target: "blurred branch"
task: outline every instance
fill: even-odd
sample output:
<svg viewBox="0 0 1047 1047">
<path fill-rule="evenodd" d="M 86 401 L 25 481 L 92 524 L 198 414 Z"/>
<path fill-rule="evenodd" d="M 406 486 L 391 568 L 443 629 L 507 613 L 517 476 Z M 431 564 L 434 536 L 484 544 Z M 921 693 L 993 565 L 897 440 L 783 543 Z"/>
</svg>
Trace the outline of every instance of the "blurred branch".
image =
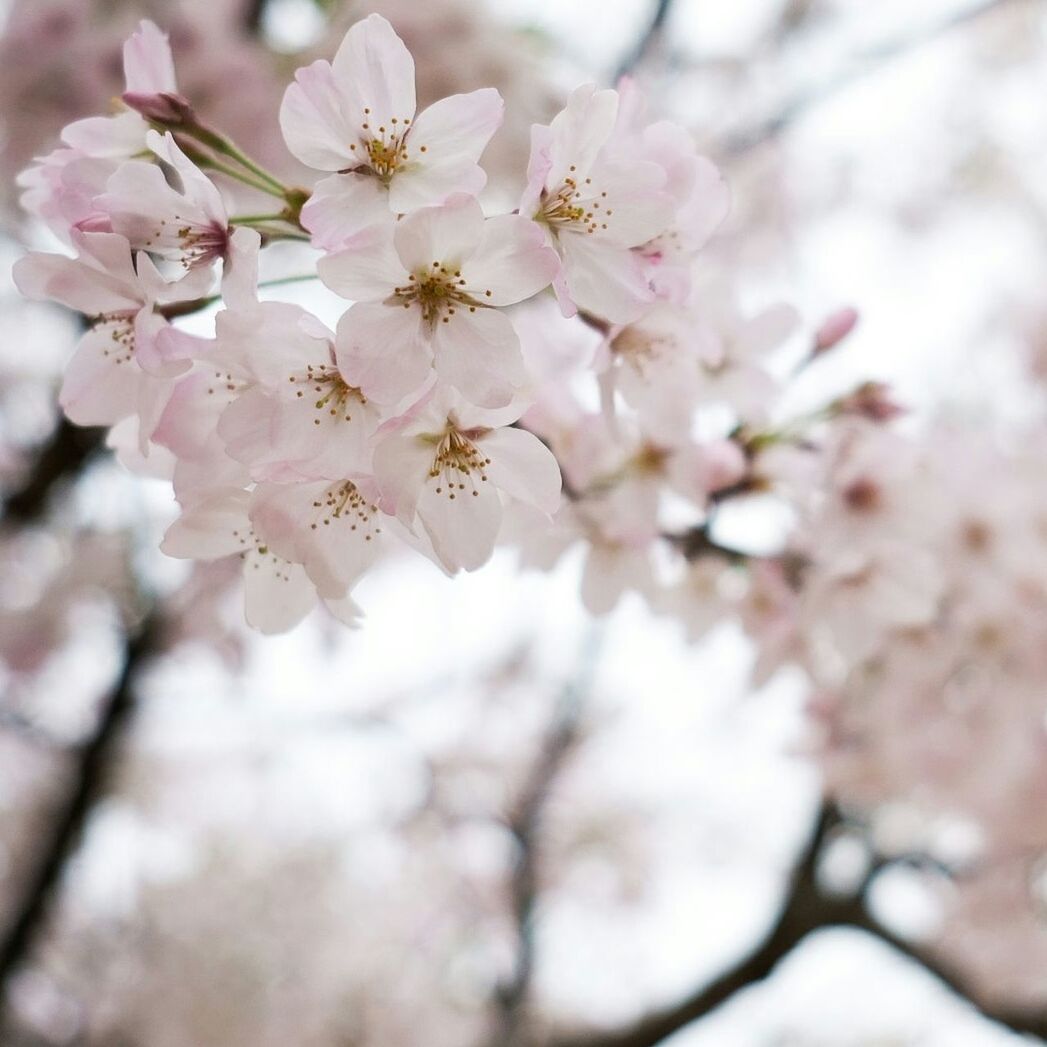
<svg viewBox="0 0 1047 1047">
<path fill-rule="evenodd" d="M 84 428 L 75 425 L 63 418 L 51 436 L 38 452 L 35 463 L 22 484 L 4 499 L 3 516 L 6 521 L 24 525 L 37 521 L 44 516 L 53 492 L 63 484 L 71 481 L 79 474 L 86 461 L 104 445 L 104 429 Z"/>
<path fill-rule="evenodd" d="M 0 1010 L 4 1005 L 3 989 L 28 956 L 66 864 L 81 842 L 84 827 L 93 805 L 106 788 L 110 764 L 134 705 L 133 687 L 143 664 L 156 648 L 160 630 L 159 619 L 149 614 L 130 635 L 126 643 L 122 670 L 100 712 L 96 726 L 90 738 L 75 755 L 72 786 L 30 873 L 20 902 L 15 906 L 14 915 L 0 939 Z"/>
<path fill-rule="evenodd" d="M 507 823 L 518 848 L 510 886 L 514 924 L 516 932 L 516 961 L 512 975 L 496 990 L 497 1021 L 498 1029 L 491 1042 L 493 1047 L 507 1047 L 520 1041 L 526 1004 L 533 972 L 535 952 L 533 920 L 539 894 L 538 863 L 540 856 L 540 832 L 547 802 L 554 782 L 578 738 L 584 699 L 590 690 L 603 632 L 595 626 L 586 642 L 577 677 L 566 686 L 559 700 L 552 725 L 546 736 L 514 810 Z"/>
<path fill-rule="evenodd" d="M 633 49 L 621 62 L 616 73 L 615 81 L 629 74 L 646 56 L 662 37 L 671 9 L 673 0 L 655 0 L 653 13 L 645 31 Z"/>
<path fill-rule="evenodd" d="M 894 935 L 867 912 L 862 895 L 830 895 L 818 887 L 817 864 L 828 835 L 841 821 L 833 805 L 827 803 L 822 806 L 808 842 L 797 861 L 790 880 L 790 886 L 777 919 L 758 946 L 727 971 L 686 998 L 663 1009 L 652 1011 L 624 1028 L 553 1037 L 546 1047 L 653 1047 L 686 1026 L 706 1016 L 737 993 L 766 979 L 776 967 L 806 936 L 817 930 L 837 926 L 851 927 L 873 935 L 922 966 L 988 1019 L 1019 1033 L 1031 1033 L 1047 1039 L 1047 1013 L 999 1012 L 979 1007 L 958 973 L 914 944 Z"/>
<path fill-rule="evenodd" d="M 737 158 L 776 138 L 810 110 L 829 100 L 854 83 L 880 70 L 894 61 L 962 26 L 970 24 L 1005 7 L 1031 2 L 1031 0 L 984 0 L 909 34 L 858 55 L 837 76 L 798 94 L 777 112 L 762 122 L 729 136 L 711 152 L 726 158 Z"/>
</svg>

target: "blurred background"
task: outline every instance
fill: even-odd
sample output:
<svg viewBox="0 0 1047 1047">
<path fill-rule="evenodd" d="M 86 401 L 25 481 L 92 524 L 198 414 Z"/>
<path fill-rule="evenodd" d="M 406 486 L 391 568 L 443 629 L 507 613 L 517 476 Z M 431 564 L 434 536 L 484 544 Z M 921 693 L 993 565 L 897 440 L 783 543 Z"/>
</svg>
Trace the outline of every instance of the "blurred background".
<svg viewBox="0 0 1047 1047">
<path fill-rule="evenodd" d="M 938 862 L 910 857 L 914 812 L 898 802 L 857 823 L 828 804 L 806 677 L 790 667 L 752 684 L 753 650 L 736 620 L 720 620 L 697 641 L 634 595 L 598 621 L 579 602 L 580 559 L 569 556 L 552 573 L 521 572 L 508 549 L 479 573 L 451 580 L 414 559 L 384 563 L 359 589 L 367 624 L 354 633 L 316 616 L 285 637 L 259 639 L 243 627 L 235 567 L 171 562 L 156 547 L 175 510 L 168 483 L 127 475 L 95 433 L 59 421 L 55 392 L 79 331 L 76 317 L 18 299 L 8 272 L 26 246 L 50 245 L 45 232 L 18 215 L 16 176 L 73 118 L 105 111 L 121 89 L 120 44 L 143 16 L 170 32 L 181 86 L 198 110 L 273 168 L 301 178 L 282 146 L 275 114 L 295 67 L 334 50 L 348 24 L 375 9 L 389 17 L 416 57 L 422 102 L 492 84 L 507 98 L 507 120 L 485 157 L 492 199 L 510 199 L 526 161 L 530 123 L 549 120 L 572 85 L 632 71 L 648 91 L 652 115 L 667 114 L 692 131 L 732 185 L 732 215 L 707 251 L 752 301 L 791 300 L 811 327 L 842 304 L 861 309 L 858 331 L 793 392 L 800 407 L 872 378 L 891 383 L 915 428 L 943 418 L 959 429 L 1011 433 L 1042 418 L 1047 360 L 1047 4 L 1040 0 L 661 0 L 267 0 L 0 0 L 0 485 L 0 976 L 3 1047 L 341 1047 L 559 1044 L 592 1047 L 1002 1046 L 1047 1029 L 1047 886 L 1040 866 L 1041 905 L 1008 903 L 1009 872 L 981 881 L 975 897 Z"/>
</svg>

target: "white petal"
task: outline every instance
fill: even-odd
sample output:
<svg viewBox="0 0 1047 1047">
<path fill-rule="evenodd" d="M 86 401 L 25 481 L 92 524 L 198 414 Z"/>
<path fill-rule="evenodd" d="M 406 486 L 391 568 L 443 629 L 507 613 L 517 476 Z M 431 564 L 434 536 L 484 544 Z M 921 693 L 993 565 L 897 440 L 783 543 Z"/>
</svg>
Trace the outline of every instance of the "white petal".
<svg viewBox="0 0 1047 1047">
<path fill-rule="evenodd" d="M 429 481 L 419 501 L 418 512 L 438 558 L 449 571 L 474 570 L 484 565 L 492 554 L 501 524 L 503 513 L 501 502 L 497 492 L 491 484 L 467 485 L 465 490 L 449 492 L 445 486 L 439 495 L 435 490 L 436 481 Z"/>
<path fill-rule="evenodd" d="M 210 496 L 185 511 L 168 530 L 161 544 L 162 550 L 169 556 L 180 558 L 210 560 L 254 549 L 247 512 L 249 501 L 248 492 L 239 490 L 226 490 Z"/>
<path fill-rule="evenodd" d="M 336 339 L 338 367 L 347 382 L 363 391 L 367 397 L 383 404 L 393 404 L 421 388 L 429 377 L 432 365 L 432 353 L 424 327 L 421 311 L 415 307 L 366 303 L 358 303 L 350 308 L 339 322 Z"/>
<path fill-rule="evenodd" d="M 394 247 L 392 223 L 373 227 L 358 235 L 351 247 L 319 260 L 317 267 L 320 278 L 331 290 L 345 298 L 355 301 L 380 301 L 390 296 L 397 287 L 406 286 L 409 275 Z"/>
<path fill-rule="evenodd" d="M 443 206 L 424 208 L 404 217 L 396 225 L 394 239 L 396 250 L 403 265 L 409 272 L 431 271 L 435 262 L 452 271 L 461 268 L 480 243 L 484 230 L 484 219 L 480 205 L 474 198 L 464 195 L 456 195 Z"/>
<path fill-rule="evenodd" d="M 521 216 L 505 215 L 489 219 L 484 223 L 482 239 L 474 254 L 461 267 L 468 291 L 487 304 L 501 306 L 517 303 L 531 297 L 550 284 L 560 269 L 560 260 L 548 244 L 547 236 L 539 225 Z"/>
<path fill-rule="evenodd" d="M 615 324 L 629 323 L 639 318 L 653 300 L 642 265 L 636 256 L 627 249 L 604 243 L 583 234 L 561 235 L 567 286 L 571 299 L 581 308 Z"/>
<path fill-rule="evenodd" d="M 388 192 L 377 179 L 367 174 L 334 174 L 320 181 L 302 210 L 302 223 L 311 235 L 313 246 L 325 251 L 336 251 L 348 246 L 357 235 L 373 226 L 393 222 L 393 216 L 389 209 Z"/>
<path fill-rule="evenodd" d="M 326 171 L 338 171 L 358 163 L 348 145 L 358 142 L 357 123 L 346 116 L 344 99 L 336 83 L 332 66 L 327 61 L 319 60 L 296 71 L 295 80 L 286 90 L 281 105 L 279 119 L 285 141 L 292 154 L 309 167 Z"/>
<path fill-rule="evenodd" d="M 497 408 L 508 405 L 516 389 L 522 386 L 526 380 L 518 337 L 509 319 L 497 310 L 479 308 L 475 313 L 462 306 L 451 316 L 437 324 L 431 340 L 437 372 L 441 379 L 456 388 L 466 400 L 480 407 Z"/>
<path fill-rule="evenodd" d="M 559 465 L 551 452 L 535 435 L 522 429 L 507 427 L 494 430 L 479 441 L 478 445 L 490 460 L 487 470 L 489 481 L 512 497 L 532 505 L 550 516 L 556 512 L 561 502 L 562 480 Z"/>
</svg>

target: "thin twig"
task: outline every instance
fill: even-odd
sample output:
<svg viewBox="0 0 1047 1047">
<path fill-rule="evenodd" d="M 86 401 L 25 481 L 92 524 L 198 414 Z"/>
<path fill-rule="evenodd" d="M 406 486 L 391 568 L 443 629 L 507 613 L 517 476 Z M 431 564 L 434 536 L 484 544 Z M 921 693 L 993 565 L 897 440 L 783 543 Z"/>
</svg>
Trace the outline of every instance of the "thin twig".
<svg viewBox="0 0 1047 1047">
<path fill-rule="evenodd" d="M 497 1030 L 491 1042 L 492 1047 L 507 1047 L 517 1042 L 522 1031 L 535 958 L 534 916 L 539 897 L 540 834 L 546 806 L 554 782 L 578 738 L 584 700 L 590 689 L 603 631 L 596 625 L 586 640 L 577 677 L 565 687 L 558 702 L 553 721 L 507 825 L 518 847 L 510 885 L 511 902 L 516 936 L 515 965 L 510 977 L 498 987 L 496 994 Z"/>
<path fill-rule="evenodd" d="M 143 664 L 157 647 L 160 628 L 158 618 L 150 614 L 127 639 L 121 672 L 101 711 L 95 728 L 88 742 L 78 751 L 72 776 L 73 786 L 48 834 L 28 879 L 14 917 L 0 938 L 0 1008 L 4 998 L 3 990 L 12 976 L 27 958 L 67 862 L 78 848 L 89 813 L 106 786 L 115 751 L 134 706 L 134 685 Z"/>
<path fill-rule="evenodd" d="M 646 30 L 635 46 L 619 65 L 616 75 L 616 80 L 629 74 L 646 56 L 663 34 L 671 9 L 673 0 L 655 0 L 654 10 Z"/>
</svg>

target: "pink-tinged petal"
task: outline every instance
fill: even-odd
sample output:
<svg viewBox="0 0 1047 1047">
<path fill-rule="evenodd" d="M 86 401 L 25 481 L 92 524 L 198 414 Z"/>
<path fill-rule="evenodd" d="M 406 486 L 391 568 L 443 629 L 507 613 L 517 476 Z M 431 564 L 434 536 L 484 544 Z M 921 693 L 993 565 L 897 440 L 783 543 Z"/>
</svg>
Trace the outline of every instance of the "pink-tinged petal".
<svg viewBox="0 0 1047 1047">
<path fill-rule="evenodd" d="M 12 270 L 15 284 L 24 296 L 36 300 L 51 299 L 87 315 L 122 312 L 140 309 L 144 299 L 133 267 L 130 246 L 124 237 L 110 233 L 88 233 L 74 232 L 73 241 L 81 254 L 76 260 L 60 255 L 35 253 L 18 260 Z"/>
<path fill-rule="evenodd" d="M 391 182 L 389 192 L 389 207 L 398 214 L 407 214 L 420 208 L 439 205 L 458 193 L 476 197 L 486 185 L 486 175 L 482 168 L 470 161 L 453 159 L 439 162 L 411 164 L 397 173 Z"/>
<path fill-rule="evenodd" d="M 140 251 L 135 253 L 135 264 L 139 284 L 145 301 L 161 305 L 186 302 L 208 295 L 214 286 L 213 272 L 207 268 L 192 269 L 176 280 L 170 280 L 162 275 L 148 253 Z"/>
<path fill-rule="evenodd" d="M 146 373 L 158 378 L 173 378 L 188 371 L 191 366 L 191 354 L 196 346 L 189 347 L 176 335 L 168 336 L 167 332 L 173 330 L 166 319 L 151 309 L 140 310 L 133 320 L 133 339 L 135 360 Z M 185 335 L 186 339 L 193 337 Z"/>
<path fill-rule="evenodd" d="M 222 294 L 228 308 L 247 310 L 258 303 L 258 263 L 261 241 L 260 235 L 256 230 L 240 227 L 233 232 L 229 240 L 229 247 L 224 263 L 222 278 Z"/>
<path fill-rule="evenodd" d="M 289 85 L 283 97 L 279 115 L 280 126 L 288 149 L 301 162 L 315 169 L 334 172 L 356 165 L 358 159 L 348 147 L 359 140 L 358 121 L 350 117 L 330 63 L 318 59 L 310 65 L 298 69 L 295 74 L 295 82 Z"/>
<path fill-rule="evenodd" d="M 466 485 L 466 489 L 452 492 L 445 487 L 437 494 L 435 486 L 440 480 L 429 480 L 418 503 L 418 513 L 436 555 L 445 568 L 452 573 L 461 570 L 472 571 L 484 565 L 490 558 L 501 526 L 503 510 L 500 498 L 491 484 Z"/>
<path fill-rule="evenodd" d="M 161 551 L 174 558 L 211 560 L 253 549 L 248 514 L 250 495 L 244 490 L 223 490 L 209 496 L 183 512 L 167 531 L 161 544 Z"/>
<path fill-rule="evenodd" d="M 151 21 L 143 20 L 137 29 L 125 43 L 123 49 L 123 61 L 126 91 L 134 93 L 153 94 L 177 91 L 174 63 L 167 36 Z"/>
<path fill-rule="evenodd" d="M 335 483 L 263 484 L 255 491 L 252 502 L 251 517 L 258 535 L 280 556 L 302 563 L 321 596 L 335 599 L 345 594 L 377 559 L 383 547 L 384 526 L 390 521 L 365 494 L 352 483 L 344 480 Z"/>
<path fill-rule="evenodd" d="M 521 216 L 505 215 L 489 219 L 484 223 L 482 240 L 473 254 L 462 266 L 462 274 L 468 290 L 481 301 L 494 306 L 503 306 L 517 303 L 531 297 L 549 285 L 560 270 L 560 260 L 549 245 L 545 232 L 534 222 Z"/>
<path fill-rule="evenodd" d="M 381 301 L 393 294 L 395 288 L 407 285 L 409 275 L 394 246 L 392 223 L 372 227 L 356 237 L 351 247 L 320 259 L 317 265 L 318 274 L 327 287 L 344 298 L 358 302 Z"/>
<path fill-rule="evenodd" d="M 422 388 L 429 376 L 432 364 L 432 355 L 420 308 L 358 302 L 339 321 L 336 339 L 336 352 L 338 368 L 348 383 L 362 390 L 367 397 L 383 404 L 393 404 Z"/>
<path fill-rule="evenodd" d="M 324 604 L 328 611 L 340 622 L 350 628 L 359 628 L 365 613 L 356 602 L 348 595 L 337 600 L 325 599 Z"/>
<path fill-rule="evenodd" d="M 302 566 L 269 557 L 248 557 L 244 567 L 245 618 L 250 626 L 269 636 L 288 631 L 300 623 L 316 605 L 317 597 L 315 589 Z"/>
<path fill-rule="evenodd" d="M 378 485 L 383 510 L 410 527 L 415 519 L 418 501 L 433 466 L 436 453 L 436 442 L 421 436 L 405 436 L 393 435 L 382 440 L 376 445 L 373 458 L 373 474 Z"/>
<path fill-rule="evenodd" d="M 228 224 L 228 214 L 220 192 L 208 176 L 194 163 L 190 160 L 177 144 L 173 135 L 169 132 L 162 135 L 154 130 L 147 133 L 147 145 L 160 159 L 174 168 L 182 185 L 182 196 L 190 203 L 199 208 L 207 219 L 224 229 Z"/>
<path fill-rule="evenodd" d="M 550 516 L 557 511 L 561 504 L 562 479 L 559 465 L 550 450 L 533 434 L 522 429 L 507 427 L 493 430 L 477 443 L 491 462 L 486 467 L 489 481 L 513 498 L 531 505 Z"/>
<path fill-rule="evenodd" d="M 524 385 L 526 380 L 519 340 L 511 323 L 505 315 L 493 309 L 478 309 L 474 312 L 461 308 L 445 322 L 437 323 L 431 339 L 435 366 L 440 379 L 458 390 L 467 401 L 483 408 L 499 408 L 509 404 L 516 389 Z"/>
<path fill-rule="evenodd" d="M 128 159 L 143 150 L 149 125 L 138 113 L 128 111 L 109 117 L 88 117 L 67 125 L 62 131 L 61 138 L 65 144 L 82 152 L 86 157 L 99 158 Z"/>
<path fill-rule="evenodd" d="M 333 60 L 334 75 L 343 96 L 347 118 L 356 121 L 357 128 L 367 123 L 366 133 L 378 139 L 396 134 L 396 129 L 404 129 L 415 116 L 416 105 L 414 60 L 387 20 L 375 13 L 351 26 Z"/>
<path fill-rule="evenodd" d="M 274 455 L 273 440 L 274 417 L 276 408 L 275 400 L 261 388 L 253 387 L 247 389 L 223 410 L 217 424 L 217 433 L 229 455 L 251 468 L 252 476 L 259 478 L 258 473 L 263 474 Z"/>
<path fill-rule="evenodd" d="M 81 339 L 77 349 L 66 369 L 58 400 L 69 419 L 79 425 L 111 425 L 137 411 L 140 386 L 145 377 L 132 356 L 130 326 L 126 322 L 119 325 L 103 324 L 87 332 Z"/>
<path fill-rule="evenodd" d="M 678 214 L 674 224 L 682 230 L 688 250 L 697 251 L 704 245 L 727 217 L 731 204 L 730 190 L 725 178 L 716 166 L 705 157 L 695 157 L 695 176 L 691 196 Z"/>
<path fill-rule="evenodd" d="M 555 188 L 569 176 L 580 182 L 586 176 L 610 137 L 616 121 L 618 106 L 618 94 L 611 89 L 598 90 L 591 84 L 581 86 L 573 91 L 566 106 L 551 122 L 548 143 L 550 166 L 546 179 L 546 187 Z"/>
<path fill-rule="evenodd" d="M 313 246 L 324 251 L 337 251 L 354 245 L 355 237 L 373 227 L 392 223 L 393 217 L 389 209 L 388 192 L 378 179 L 366 174 L 334 174 L 320 181 L 302 210 L 301 221 L 311 235 Z"/>
<path fill-rule="evenodd" d="M 531 129 L 531 143 L 527 174 L 526 186 L 519 205 L 519 213 L 526 217 L 532 217 L 538 213 L 542 191 L 546 188 L 548 178 L 552 168 L 552 134 L 549 126 L 534 124 Z"/>
<path fill-rule="evenodd" d="M 571 300 L 580 308 L 615 324 L 625 324 L 638 319 L 654 299 L 640 261 L 631 251 L 581 235 L 562 235 L 561 240 L 567 284 Z"/>
<path fill-rule="evenodd" d="M 435 102 L 418 115 L 408 137 L 409 157 L 415 161 L 437 163 L 458 160 L 476 163 L 504 118 L 504 101 L 495 88 L 484 88 L 469 93 L 453 95 Z M 420 151 L 425 146 L 424 161 Z"/>
<path fill-rule="evenodd" d="M 481 207 L 475 198 L 462 194 L 454 196 L 442 206 L 424 208 L 406 216 L 396 224 L 394 238 L 396 251 L 405 269 L 412 273 L 432 271 L 435 262 L 452 271 L 462 268 L 482 238 L 484 230 L 484 219 Z"/>
<path fill-rule="evenodd" d="M 671 195 L 663 190 L 665 175 L 663 169 L 654 163 L 635 161 L 627 165 L 600 164 L 593 172 L 594 188 L 607 195 L 602 198 L 605 206 L 592 220 L 598 227 L 592 238 L 608 241 L 624 247 L 632 247 L 646 243 L 666 230 L 674 217 L 675 203 Z"/>
</svg>

